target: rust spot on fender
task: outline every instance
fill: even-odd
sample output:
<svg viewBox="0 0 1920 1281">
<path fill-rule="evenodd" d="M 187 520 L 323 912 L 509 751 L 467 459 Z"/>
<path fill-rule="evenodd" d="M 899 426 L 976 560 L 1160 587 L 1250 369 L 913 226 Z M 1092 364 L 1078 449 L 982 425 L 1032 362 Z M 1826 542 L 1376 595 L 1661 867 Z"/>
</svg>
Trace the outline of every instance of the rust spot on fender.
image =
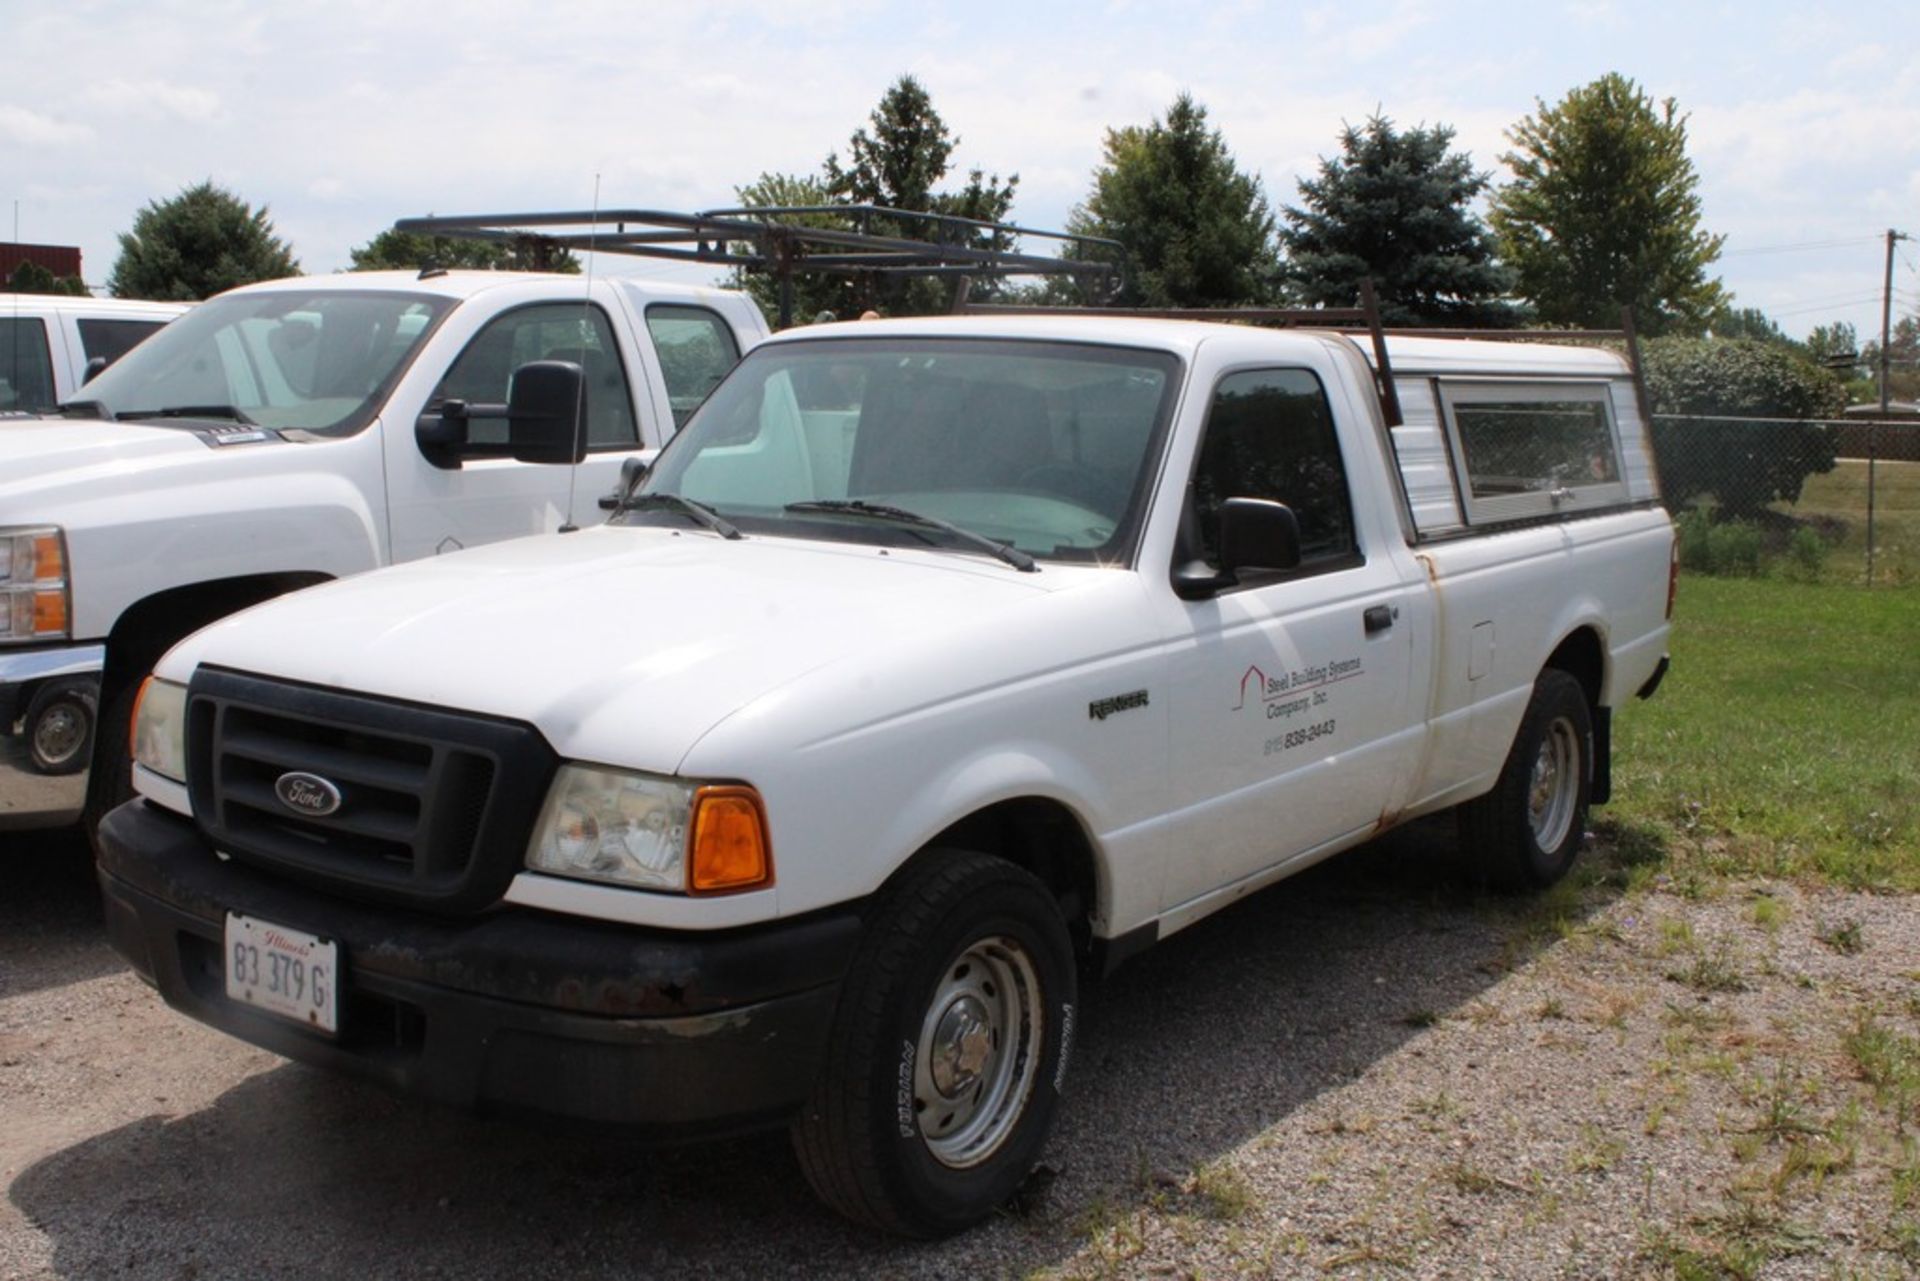
<svg viewBox="0 0 1920 1281">
<path fill-rule="evenodd" d="M 1414 557 L 1422 566 L 1430 582 L 1436 586 L 1439 584 L 1440 579 L 1437 565 L 1428 553 L 1416 552 Z"/>
</svg>

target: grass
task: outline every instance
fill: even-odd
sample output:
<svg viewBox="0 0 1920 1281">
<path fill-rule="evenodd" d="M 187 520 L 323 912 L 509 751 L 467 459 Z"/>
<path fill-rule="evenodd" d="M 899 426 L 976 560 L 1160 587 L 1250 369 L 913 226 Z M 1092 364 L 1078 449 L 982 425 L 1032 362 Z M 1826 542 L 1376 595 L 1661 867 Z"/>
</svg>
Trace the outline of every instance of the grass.
<svg viewBox="0 0 1920 1281">
<path fill-rule="evenodd" d="M 1830 543 L 1824 575 L 1831 582 L 1853 584 L 1864 582 L 1865 564 L 1868 467 L 1863 460 L 1841 460 L 1833 472 L 1807 477 L 1798 503 L 1776 505 L 1778 511 L 1815 523 Z M 1874 470 L 1875 544 L 1874 584 L 1920 586 L 1920 462 L 1879 462 Z"/>
<path fill-rule="evenodd" d="M 1662 845 L 1673 877 L 1747 875 L 1799 878 L 1858 888 L 1920 889 L 1920 590 L 1872 591 L 1832 585 L 1689 575 L 1681 583 L 1672 643 L 1673 669 L 1654 700 L 1625 707 L 1614 726 L 1615 800 L 1604 812 L 1619 838 Z"/>
</svg>

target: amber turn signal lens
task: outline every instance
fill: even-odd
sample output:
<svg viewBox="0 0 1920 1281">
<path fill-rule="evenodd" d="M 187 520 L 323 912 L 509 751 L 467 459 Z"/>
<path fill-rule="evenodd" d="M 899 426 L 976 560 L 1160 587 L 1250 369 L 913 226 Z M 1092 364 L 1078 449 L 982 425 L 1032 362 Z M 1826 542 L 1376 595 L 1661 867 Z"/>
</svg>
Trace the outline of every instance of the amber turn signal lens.
<svg viewBox="0 0 1920 1281">
<path fill-rule="evenodd" d="M 62 543 L 58 533 L 43 533 L 34 537 L 32 543 L 34 560 L 33 579 L 44 582 L 63 580 L 65 576 L 65 569 Z"/>
<path fill-rule="evenodd" d="M 33 615 L 33 634 L 63 636 L 68 631 L 68 615 L 66 594 L 63 589 L 40 590 L 34 594 Z"/>
<path fill-rule="evenodd" d="M 714 893 L 759 888 L 772 883 L 773 872 L 763 806 L 757 791 L 740 786 L 702 787 L 695 796 L 688 887 L 692 893 Z"/>
</svg>

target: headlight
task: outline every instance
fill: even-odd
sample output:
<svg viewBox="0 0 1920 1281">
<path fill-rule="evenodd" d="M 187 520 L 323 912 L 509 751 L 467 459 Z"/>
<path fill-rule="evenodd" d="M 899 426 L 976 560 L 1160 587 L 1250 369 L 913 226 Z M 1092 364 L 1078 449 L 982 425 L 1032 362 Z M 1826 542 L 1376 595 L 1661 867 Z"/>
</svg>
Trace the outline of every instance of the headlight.
<svg viewBox="0 0 1920 1281">
<path fill-rule="evenodd" d="M 703 785 L 657 775 L 569 764 L 556 776 L 525 859 L 529 869 L 572 878 L 681 893 L 711 893 L 763 887 L 773 879 L 763 806 L 751 787 Z"/>
<path fill-rule="evenodd" d="M 150 676 L 144 683 L 136 704 L 132 729 L 133 760 L 150 770 L 176 782 L 184 783 L 186 774 L 186 713 L 187 689 L 184 685 Z"/>
<path fill-rule="evenodd" d="M 63 639 L 69 636 L 70 599 L 64 536 L 58 527 L 0 527 L 0 644 Z"/>
</svg>

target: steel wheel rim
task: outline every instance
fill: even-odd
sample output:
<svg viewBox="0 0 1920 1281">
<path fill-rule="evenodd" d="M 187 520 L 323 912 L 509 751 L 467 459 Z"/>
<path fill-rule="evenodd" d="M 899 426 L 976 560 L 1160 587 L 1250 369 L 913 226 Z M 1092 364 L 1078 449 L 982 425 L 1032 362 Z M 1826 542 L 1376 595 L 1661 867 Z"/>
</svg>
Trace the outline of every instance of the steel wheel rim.
<svg viewBox="0 0 1920 1281">
<path fill-rule="evenodd" d="M 62 764 L 77 754 L 84 742 L 86 733 L 86 720 L 72 705 L 58 704 L 45 711 L 36 722 L 33 729 L 33 748 L 39 758 L 51 764 Z"/>
<path fill-rule="evenodd" d="M 1572 723 L 1564 716 L 1551 722 L 1542 740 L 1533 767 L 1529 791 L 1529 819 L 1536 843 L 1544 852 L 1558 849 L 1570 833 L 1575 813 L 1580 779 L 1579 771 L 1580 755 L 1578 735 Z"/>
<path fill-rule="evenodd" d="M 988 1160 L 1002 1147 L 1023 1115 L 1038 1073 L 1044 1018 L 1038 974 L 1025 946 L 1010 937 L 994 936 L 967 943 L 946 965 L 924 1013 L 918 1037 L 914 1074 L 914 1108 L 921 1137 L 933 1159 L 950 1168 L 964 1169 Z"/>
</svg>

